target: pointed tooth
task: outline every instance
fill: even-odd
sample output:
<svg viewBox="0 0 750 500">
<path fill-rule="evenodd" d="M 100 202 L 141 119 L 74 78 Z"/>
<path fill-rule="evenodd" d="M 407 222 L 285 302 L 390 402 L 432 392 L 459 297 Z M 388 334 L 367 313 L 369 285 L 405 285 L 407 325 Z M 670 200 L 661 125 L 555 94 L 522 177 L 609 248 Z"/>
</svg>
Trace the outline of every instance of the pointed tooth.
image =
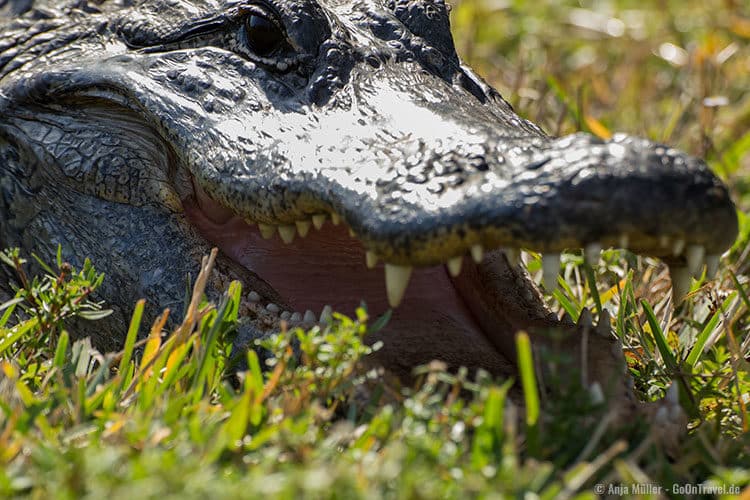
<svg viewBox="0 0 750 500">
<path fill-rule="evenodd" d="M 254 291 L 250 291 L 247 296 L 248 301 L 255 303 L 259 302 L 261 298 L 259 294 L 258 293 Z"/>
<path fill-rule="evenodd" d="M 471 247 L 470 251 L 473 261 L 478 264 L 483 260 L 484 252 L 483 246 L 480 244 L 476 244 Z"/>
<path fill-rule="evenodd" d="M 611 336 L 610 332 L 611 326 L 611 317 L 609 312 L 607 309 L 603 309 L 600 315 L 599 322 L 595 330 L 598 335 L 604 338 L 610 338 Z"/>
<path fill-rule="evenodd" d="M 303 319 L 304 323 L 314 323 L 318 320 L 316 316 L 312 311 L 308 309 L 305 313 Z"/>
<path fill-rule="evenodd" d="M 333 212 L 331 214 L 331 219 L 334 226 L 338 226 L 341 222 L 341 218 L 337 213 Z"/>
<path fill-rule="evenodd" d="M 349 228 L 348 231 L 349 236 L 352 238 L 356 238 L 356 233 L 352 230 L 354 229 Z"/>
<path fill-rule="evenodd" d="M 296 234 L 296 225 L 282 225 L 278 227 L 278 231 L 280 236 L 282 240 L 285 244 L 289 244 L 293 241 Z"/>
<path fill-rule="evenodd" d="M 681 238 L 677 238 L 673 243 L 672 248 L 672 252 L 674 256 L 680 256 L 682 253 L 685 247 L 685 240 Z"/>
<path fill-rule="evenodd" d="M 591 328 L 593 324 L 593 317 L 591 312 L 588 308 L 584 308 L 580 314 L 577 322 L 577 326 L 585 328 Z"/>
<path fill-rule="evenodd" d="M 333 318 L 332 315 L 332 307 L 329 305 L 325 305 L 321 312 L 320 319 L 320 323 L 331 323 Z"/>
<path fill-rule="evenodd" d="M 592 403 L 597 405 L 604 403 L 605 399 L 601 386 L 598 382 L 594 382 L 589 386 L 588 390 Z"/>
<path fill-rule="evenodd" d="M 518 266 L 520 261 L 520 254 L 518 249 L 506 247 L 507 248 L 503 248 L 503 252 L 504 252 L 509 265 L 514 268 Z"/>
<path fill-rule="evenodd" d="M 665 427 L 669 425 L 669 414 L 667 406 L 660 406 L 654 415 L 653 419 L 654 423 L 662 427 Z"/>
<path fill-rule="evenodd" d="M 259 223 L 258 225 L 261 235 L 265 239 L 271 239 L 276 232 L 276 226 L 262 223 Z"/>
<path fill-rule="evenodd" d="M 707 279 L 712 280 L 716 278 L 718 271 L 720 259 L 720 255 L 716 254 L 706 256 L 706 267 Z"/>
<path fill-rule="evenodd" d="M 324 224 L 326 219 L 326 214 L 317 214 L 312 216 L 312 222 L 314 226 L 317 230 L 320 230 Z"/>
<path fill-rule="evenodd" d="M 385 278 L 387 295 L 390 306 L 394 308 L 399 305 L 407 288 L 412 270 L 412 266 L 401 266 L 390 264 L 385 264 Z"/>
<path fill-rule="evenodd" d="M 295 224 L 300 237 L 304 238 L 309 232 L 311 225 L 311 221 L 307 220 L 303 220 L 305 221 L 296 221 Z"/>
<path fill-rule="evenodd" d="M 679 387 L 677 383 L 673 381 L 672 385 L 667 389 L 665 396 L 665 400 L 670 403 L 675 404 L 679 404 Z"/>
<path fill-rule="evenodd" d="M 690 273 L 693 277 L 700 278 L 704 262 L 705 254 L 705 248 L 701 245 L 688 245 L 686 249 L 686 257 L 688 269 Z"/>
<path fill-rule="evenodd" d="M 619 246 L 619 248 L 623 249 L 627 249 L 629 245 L 629 238 L 628 234 L 623 233 L 619 238 L 618 242 Z"/>
<path fill-rule="evenodd" d="M 368 269 L 372 269 L 377 265 L 378 259 L 375 253 L 371 251 L 366 251 L 366 265 Z"/>
<path fill-rule="evenodd" d="M 462 266 L 463 260 L 463 256 L 458 256 L 448 260 L 447 265 L 449 272 L 452 277 L 456 277 L 460 274 Z"/>
<path fill-rule="evenodd" d="M 673 300 L 675 304 L 681 303 L 690 290 L 691 284 L 691 276 L 689 271 L 686 267 L 678 266 L 670 267 L 670 272 L 673 289 Z"/>
<path fill-rule="evenodd" d="M 564 324 L 570 325 L 571 324 L 575 324 L 572 319 L 572 318 L 568 312 L 566 310 L 560 319 L 560 322 Z"/>
<path fill-rule="evenodd" d="M 273 303 L 268 303 L 265 309 L 272 313 L 277 314 L 279 313 L 281 309 L 280 308 L 279 306 Z"/>
<path fill-rule="evenodd" d="M 682 422 L 686 421 L 687 417 L 686 414 L 680 405 L 677 403 L 670 407 L 669 412 L 670 420 L 673 426 L 676 423 L 682 426 Z"/>
<path fill-rule="evenodd" d="M 556 253 L 551 253 L 542 255 L 543 279 L 543 285 L 546 290 L 551 293 L 553 291 L 557 288 L 557 278 L 560 268 L 560 254 Z"/>
<path fill-rule="evenodd" d="M 611 348 L 611 352 L 612 356 L 616 359 L 620 359 L 623 355 L 623 351 L 621 342 L 613 342 Z"/>
<path fill-rule="evenodd" d="M 290 322 L 294 324 L 299 323 L 302 321 L 302 316 L 299 312 L 295 312 L 293 313 L 292 313 L 289 319 Z"/>
<path fill-rule="evenodd" d="M 598 243 L 591 243 L 586 246 L 584 250 L 585 259 L 587 263 L 591 266 L 593 266 L 599 262 L 600 255 L 602 250 L 602 245 Z"/>
</svg>

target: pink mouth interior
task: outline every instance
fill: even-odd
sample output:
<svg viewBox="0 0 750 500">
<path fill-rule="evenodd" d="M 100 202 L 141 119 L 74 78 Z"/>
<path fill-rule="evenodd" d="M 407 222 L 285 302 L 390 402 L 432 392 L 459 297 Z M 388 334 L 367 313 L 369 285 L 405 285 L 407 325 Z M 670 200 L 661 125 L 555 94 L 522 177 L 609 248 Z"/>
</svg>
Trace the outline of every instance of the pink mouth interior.
<svg viewBox="0 0 750 500">
<path fill-rule="evenodd" d="M 184 200 L 185 213 L 192 225 L 208 240 L 234 261 L 254 272 L 275 289 L 292 309 L 303 314 L 307 309 L 319 316 L 324 306 L 331 305 L 334 310 L 350 316 L 363 301 L 371 318 L 376 318 L 389 309 L 382 262 L 372 270 L 365 266 L 365 250 L 359 241 L 349 236 L 345 225 L 334 226 L 329 219 L 319 231 L 312 227 L 304 239 L 297 234 L 293 242 L 285 245 L 277 234 L 265 240 L 256 225 L 250 225 L 224 207 L 213 201 L 198 189 L 196 201 Z M 451 363 L 478 366 L 494 371 L 498 364 L 497 354 L 486 337 L 444 266 L 415 268 L 401 304 L 395 309 L 388 325 L 382 332 L 390 357 L 404 358 L 398 363 L 415 365 L 437 358 Z M 474 265 L 465 259 L 464 265 Z"/>
</svg>

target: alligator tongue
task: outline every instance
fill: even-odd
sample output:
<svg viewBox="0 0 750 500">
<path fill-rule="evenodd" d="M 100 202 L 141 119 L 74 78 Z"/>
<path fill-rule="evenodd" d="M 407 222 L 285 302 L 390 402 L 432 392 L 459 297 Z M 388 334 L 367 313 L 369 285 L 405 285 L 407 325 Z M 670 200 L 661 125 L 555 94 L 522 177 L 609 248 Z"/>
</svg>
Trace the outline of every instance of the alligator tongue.
<svg viewBox="0 0 750 500">
<path fill-rule="evenodd" d="M 265 240 L 256 226 L 249 225 L 237 217 L 221 217 L 212 221 L 195 204 L 185 203 L 186 214 L 191 222 L 206 239 L 220 248 L 228 257 L 259 275 L 285 299 L 287 305 L 302 315 L 309 309 L 318 316 L 326 305 L 350 316 L 363 301 L 371 317 L 377 317 L 389 309 L 382 263 L 371 270 L 366 267 L 364 249 L 358 241 L 350 237 L 346 228 L 327 223 L 319 230 L 311 229 L 305 238 L 297 237 L 289 244 L 284 244 L 278 235 Z M 485 336 L 480 325 L 493 321 L 485 317 L 478 323 L 443 265 L 425 268 L 415 268 L 401 304 L 395 309 L 388 325 L 377 337 L 385 340 L 382 355 L 385 359 L 395 360 L 407 370 L 437 358 L 456 366 L 470 364 L 497 373 L 503 371 L 506 364 Z"/>
</svg>

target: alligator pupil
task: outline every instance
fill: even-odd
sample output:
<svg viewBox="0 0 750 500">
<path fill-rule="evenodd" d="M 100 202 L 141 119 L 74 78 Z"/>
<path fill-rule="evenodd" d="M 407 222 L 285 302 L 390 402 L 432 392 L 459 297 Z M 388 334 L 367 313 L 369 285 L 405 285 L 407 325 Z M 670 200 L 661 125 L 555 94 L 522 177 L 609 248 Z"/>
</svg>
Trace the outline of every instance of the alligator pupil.
<svg viewBox="0 0 750 500">
<path fill-rule="evenodd" d="M 246 22 L 247 39 L 251 49 L 257 54 L 261 56 L 268 55 L 282 43 L 283 39 L 283 34 L 277 25 L 270 20 L 257 14 L 252 14 Z"/>
</svg>

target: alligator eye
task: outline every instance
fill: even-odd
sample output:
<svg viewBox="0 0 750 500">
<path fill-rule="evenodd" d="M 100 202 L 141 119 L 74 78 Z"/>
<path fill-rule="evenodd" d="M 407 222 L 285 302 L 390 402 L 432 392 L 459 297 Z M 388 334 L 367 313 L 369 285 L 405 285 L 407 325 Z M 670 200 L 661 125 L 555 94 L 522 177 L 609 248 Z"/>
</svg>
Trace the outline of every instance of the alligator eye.
<svg viewBox="0 0 750 500">
<path fill-rule="evenodd" d="M 279 25 L 266 17 L 253 13 L 246 18 L 245 27 L 247 41 L 251 50 L 260 56 L 266 56 L 270 54 L 284 42 L 285 36 Z"/>
</svg>

